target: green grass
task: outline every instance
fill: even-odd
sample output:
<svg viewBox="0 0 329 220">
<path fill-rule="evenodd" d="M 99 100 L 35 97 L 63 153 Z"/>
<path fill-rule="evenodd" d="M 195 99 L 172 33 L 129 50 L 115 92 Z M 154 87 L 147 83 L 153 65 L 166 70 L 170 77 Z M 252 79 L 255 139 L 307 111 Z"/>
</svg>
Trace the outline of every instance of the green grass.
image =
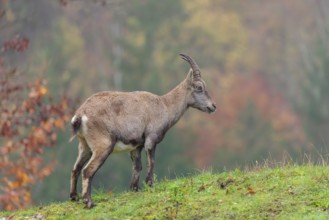
<svg viewBox="0 0 329 220">
<path fill-rule="evenodd" d="M 112 194 L 97 192 L 93 194 L 94 201 L 98 204 L 91 210 L 84 209 L 84 204 L 71 202 L 55 203 L 22 211 L 10 212 L 0 212 L 0 219 L 27 219 L 31 218 L 38 219 L 86 219 L 329 219 L 329 167 L 308 165 L 298 166 L 289 165 L 275 168 L 257 168 L 247 171 L 236 170 L 229 172 L 215 173 L 207 172 L 194 176 L 165 181 L 158 183 L 152 188 L 146 187 L 142 192 L 127 192 Z"/>
</svg>

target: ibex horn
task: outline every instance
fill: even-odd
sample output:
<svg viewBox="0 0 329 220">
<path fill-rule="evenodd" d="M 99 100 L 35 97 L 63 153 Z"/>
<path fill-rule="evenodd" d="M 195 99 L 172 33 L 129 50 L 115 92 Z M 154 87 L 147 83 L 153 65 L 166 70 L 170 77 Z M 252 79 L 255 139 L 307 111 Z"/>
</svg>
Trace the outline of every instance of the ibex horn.
<svg viewBox="0 0 329 220">
<path fill-rule="evenodd" d="M 198 66 L 194 60 L 189 56 L 185 54 L 181 54 L 183 53 L 179 54 L 182 58 L 183 59 L 185 60 L 190 64 L 193 71 L 193 75 L 194 79 L 200 79 L 201 77 L 201 72 Z"/>
</svg>

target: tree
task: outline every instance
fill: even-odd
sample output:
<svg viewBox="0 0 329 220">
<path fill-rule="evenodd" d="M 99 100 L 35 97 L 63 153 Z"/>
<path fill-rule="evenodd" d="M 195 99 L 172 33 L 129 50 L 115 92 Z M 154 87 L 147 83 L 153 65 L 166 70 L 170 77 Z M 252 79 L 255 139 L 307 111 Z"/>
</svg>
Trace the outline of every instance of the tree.
<svg viewBox="0 0 329 220">
<path fill-rule="evenodd" d="M 55 165 L 55 160 L 44 161 L 43 155 L 45 148 L 54 147 L 57 139 L 57 129 L 64 129 L 64 125 L 69 119 L 70 107 L 71 103 L 67 97 L 63 96 L 57 101 L 51 98 L 46 85 L 47 81 L 43 79 L 29 80 L 25 77 L 24 72 L 20 71 L 18 67 L 11 68 L 6 65 L 6 56 L 25 52 L 29 45 L 29 39 L 19 36 L 17 36 L 2 43 L 0 49 L 0 137 L 0 209 L 9 210 L 20 208 L 24 208 L 31 204 L 31 191 L 34 184 L 50 174 L 53 170 Z"/>
</svg>

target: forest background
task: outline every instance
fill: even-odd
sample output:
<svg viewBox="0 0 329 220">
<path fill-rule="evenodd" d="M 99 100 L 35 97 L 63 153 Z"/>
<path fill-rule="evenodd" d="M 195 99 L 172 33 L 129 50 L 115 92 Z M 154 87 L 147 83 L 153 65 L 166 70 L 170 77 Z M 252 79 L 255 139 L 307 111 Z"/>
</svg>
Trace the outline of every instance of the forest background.
<svg viewBox="0 0 329 220">
<path fill-rule="evenodd" d="M 198 63 L 210 94 L 218 107 L 216 113 L 209 115 L 192 110 L 188 111 L 157 148 L 155 173 L 157 180 L 195 174 L 198 170 L 209 169 L 216 171 L 236 168 L 267 159 L 280 162 L 285 156 L 302 163 L 305 158 L 316 161 L 328 157 L 329 125 L 329 2 L 324 0 L 274 0 L 270 1 L 252 0 L 247 1 L 231 0 L 181 0 L 151 1 L 96 0 L 92 1 L 74 0 L 47 1 L 1 0 L 0 5 L 0 132 L 0 208 L 9 210 L 52 201 L 68 200 L 70 172 L 77 156 L 77 141 L 68 144 L 71 133 L 69 121 L 78 105 L 95 92 L 106 90 L 119 90 L 123 91 L 146 90 L 162 96 L 186 77 L 189 67 L 177 54 L 183 52 L 192 56 Z M 96 175 L 93 187 L 103 189 L 108 192 L 128 190 L 131 172 L 130 154 L 111 155 Z"/>
</svg>

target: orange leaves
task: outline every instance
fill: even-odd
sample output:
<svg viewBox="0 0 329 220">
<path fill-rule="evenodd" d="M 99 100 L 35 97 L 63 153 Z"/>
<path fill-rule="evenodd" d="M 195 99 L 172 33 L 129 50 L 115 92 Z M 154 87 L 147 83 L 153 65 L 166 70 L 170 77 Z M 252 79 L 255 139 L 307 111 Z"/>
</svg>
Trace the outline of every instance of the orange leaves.
<svg viewBox="0 0 329 220">
<path fill-rule="evenodd" d="M 44 148 L 54 146 L 57 139 L 57 129 L 64 129 L 64 125 L 69 119 L 68 115 L 71 115 L 69 101 L 65 96 L 61 97 L 56 103 L 49 95 L 46 80 L 40 79 L 35 81 L 28 79 L 28 82 L 22 78 L 22 74 L 18 71 L 16 67 L 10 68 L 6 68 L 4 57 L 1 57 L 0 62 L 0 164 L 0 210 L 10 210 L 27 207 L 31 202 L 31 192 L 33 184 L 41 180 L 46 176 L 50 175 L 54 167 L 54 161 L 45 161 L 42 159 Z M 29 39 L 17 35 L 17 36 L 0 45 L 0 52 L 24 52 L 29 46 Z"/>
<path fill-rule="evenodd" d="M 63 129 L 65 124 L 69 119 L 70 109 L 69 100 L 64 96 L 56 103 L 49 96 L 45 80 L 37 80 L 30 84 L 18 82 L 14 80 L 9 80 L 11 76 L 6 70 L 4 75 L 0 75 L 0 81 L 6 81 L 6 89 L 0 88 L 1 107 L 0 122 L 0 209 L 10 210 L 27 207 L 31 202 L 31 192 L 33 184 L 41 180 L 52 173 L 54 166 L 54 161 L 44 161 L 42 158 L 45 147 L 53 147 L 57 139 L 57 129 Z"/>
<path fill-rule="evenodd" d="M 256 194 L 256 193 L 253 188 L 249 187 L 247 189 L 248 192 L 245 194 L 249 195 L 247 194 L 252 195 Z"/>
<path fill-rule="evenodd" d="M 46 87 L 41 87 L 36 89 L 39 89 L 37 90 L 32 90 L 29 95 L 30 98 L 34 98 L 41 97 L 47 94 L 48 91 Z"/>
<path fill-rule="evenodd" d="M 26 172 L 22 171 L 24 170 L 19 169 L 17 170 L 16 171 L 16 181 L 17 185 L 20 185 L 18 186 L 23 187 L 27 185 L 30 181 L 30 179 Z M 13 188 L 15 188 L 14 186 Z"/>
<path fill-rule="evenodd" d="M 40 171 L 40 176 L 43 178 L 51 174 L 53 170 L 53 165 L 49 165 L 45 167 Z"/>
<path fill-rule="evenodd" d="M 256 192 L 253 188 L 249 187 L 246 189 L 248 191 L 245 193 L 243 192 L 243 195 L 252 195 L 256 194 Z M 246 190 L 243 188 L 238 188 L 239 191 L 241 191 L 244 190 L 242 191 Z"/>
<path fill-rule="evenodd" d="M 3 143 L 5 144 L 1 147 L 3 148 L 0 148 L 0 155 L 5 155 L 3 154 L 9 153 L 17 148 L 14 144 L 13 141 L 8 141 Z"/>
<path fill-rule="evenodd" d="M 66 122 L 62 119 L 59 118 L 54 121 L 54 125 L 58 128 L 63 129 L 64 127 L 64 122 Z"/>
<path fill-rule="evenodd" d="M 46 87 L 42 86 L 39 91 L 39 94 L 42 96 L 44 96 L 48 93 L 48 89 Z"/>
<path fill-rule="evenodd" d="M 47 140 L 48 138 L 44 130 L 40 128 L 35 128 L 37 129 L 32 129 L 34 130 L 33 134 L 33 138 L 30 139 L 34 140 L 34 143 L 37 144 L 47 143 Z"/>
<path fill-rule="evenodd" d="M 42 122 L 40 126 L 40 129 L 44 130 L 46 132 L 51 132 L 51 130 L 53 126 L 54 123 L 52 122 L 54 121 L 51 117 L 49 120 L 45 121 Z"/>
<path fill-rule="evenodd" d="M 6 51 L 11 50 L 17 52 L 22 52 L 26 50 L 29 46 L 29 39 L 25 38 L 26 37 L 22 37 L 18 35 L 16 37 L 12 39 L 5 42 L 0 49 L 0 50 L 5 52 Z"/>
<path fill-rule="evenodd" d="M 45 86 L 46 82 L 45 80 L 37 80 L 31 88 L 31 90 L 29 94 L 29 97 L 32 98 L 37 98 L 45 96 L 48 92 L 48 90 Z"/>
</svg>

